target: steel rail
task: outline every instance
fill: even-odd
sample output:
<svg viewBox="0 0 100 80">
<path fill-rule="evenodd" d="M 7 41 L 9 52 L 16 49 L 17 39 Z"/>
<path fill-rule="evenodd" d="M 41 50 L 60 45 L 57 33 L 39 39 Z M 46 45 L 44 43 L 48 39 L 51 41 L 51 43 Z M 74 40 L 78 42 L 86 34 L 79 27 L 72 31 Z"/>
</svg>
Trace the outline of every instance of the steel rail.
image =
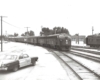
<svg viewBox="0 0 100 80">
<path fill-rule="evenodd" d="M 98 48 L 86 46 L 73 46 L 72 44 L 72 48 L 75 48 L 73 47 L 78 48 L 90 49 L 98 49 Z"/>
<path fill-rule="evenodd" d="M 75 72 L 73 68 L 68 65 L 59 55 L 58 56 L 56 52 L 52 51 L 54 53 L 55 53 L 56 56 L 62 61 L 63 61 L 63 63 L 69 67 L 75 74 L 80 80 L 84 80 L 76 73 L 78 72 Z"/>
<path fill-rule="evenodd" d="M 100 78 L 100 75 L 95 72 L 87 67 L 85 66 L 83 66 L 85 65 L 81 63 L 69 56 L 70 55 L 64 54 L 67 52 L 63 53 L 62 51 L 62 53 L 76 62 L 88 70 L 93 73 L 99 78 Z"/>
<path fill-rule="evenodd" d="M 58 51 L 60 54 L 61 52 L 61 56 L 63 53 L 63 55 L 68 57 L 74 61 L 79 64 L 86 69 L 92 73 L 97 77 L 100 78 L 100 75 L 95 72 L 87 67 L 83 64 L 74 59 L 65 53 L 68 53 L 63 51 L 62 53 L 62 51 Z M 70 64 L 68 64 L 58 55 L 57 55 L 56 51 L 55 53 L 53 48 L 53 50 L 52 53 L 53 51 L 57 56 L 57 57 L 61 59 L 73 72 L 79 77 L 79 79 L 83 80 L 78 74 L 78 73 L 73 70 L 75 69 L 73 69 L 68 65 Z"/>
<path fill-rule="evenodd" d="M 88 52 L 88 53 L 100 55 L 100 52 L 92 51 L 87 50 L 83 49 L 84 50 L 76 48 L 71 48 L 72 50 L 76 50 L 81 51 Z"/>
<path fill-rule="evenodd" d="M 91 56 L 93 55 L 88 55 L 77 52 L 71 51 L 70 53 L 74 55 L 83 57 L 87 59 L 94 60 L 92 61 L 99 62 L 100 64 L 100 58 L 99 57 Z"/>
</svg>

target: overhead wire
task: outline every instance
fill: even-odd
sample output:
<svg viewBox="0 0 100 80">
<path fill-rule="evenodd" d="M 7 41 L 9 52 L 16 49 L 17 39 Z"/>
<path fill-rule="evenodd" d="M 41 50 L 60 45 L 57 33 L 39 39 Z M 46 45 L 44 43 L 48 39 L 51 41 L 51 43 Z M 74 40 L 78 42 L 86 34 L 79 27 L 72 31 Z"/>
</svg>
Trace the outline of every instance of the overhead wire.
<svg viewBox="0 0 100 80">
<path fill-rule="evenodd" d="M 2 21 L 14 27 L 19 28 L 21 28 L 14 25 L 3 20 Z"/>
<path fill-rule="evenodd" d="M 8 24 L 19 29 L 22 29 L 23 27 L 19 27 L 12 24 L 6 21 L 2 20 L 4 22 L 7 24 Z M 26 27 L 24 27 L 24 28 L 25 28 Z"/>
</svg>

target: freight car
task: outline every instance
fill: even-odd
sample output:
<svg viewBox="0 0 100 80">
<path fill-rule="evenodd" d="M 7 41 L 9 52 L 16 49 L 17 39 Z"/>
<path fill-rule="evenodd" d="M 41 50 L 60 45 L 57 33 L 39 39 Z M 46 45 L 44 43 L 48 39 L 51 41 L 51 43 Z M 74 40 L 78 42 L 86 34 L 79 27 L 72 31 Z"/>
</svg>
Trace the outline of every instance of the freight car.
<svg viewBox="0 0 100 80">
<path fill-rule="evenodd" d="M 38 37 L 34 36 L 35 37 L 31 36 L 23 37 L 9 38 L 9 40 L 11 40 L 17 42 L 27 43 L 32 44 L 44 46 L 46 46 L 59 49 L 64 50 L 68 50 L 69 51 L 71 47 L 71 38 L 68 34 L 62 33 L 64 34 L 57 34 L 45 36 L 36 36 Z"/>
<path fill-rule="evenodd" d="M 100 35 L 90 35 L 86 37 L 86 44 L 90 46 L 91 47 L 100 47 Z"/>
</svg>

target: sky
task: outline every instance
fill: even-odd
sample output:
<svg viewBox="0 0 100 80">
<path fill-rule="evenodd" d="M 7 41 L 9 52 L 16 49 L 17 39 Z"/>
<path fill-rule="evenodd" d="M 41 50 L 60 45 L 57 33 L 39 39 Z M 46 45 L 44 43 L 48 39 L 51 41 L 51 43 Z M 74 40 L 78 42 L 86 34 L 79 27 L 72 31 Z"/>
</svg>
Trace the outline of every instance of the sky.
<svg viewBox="0 0 100 80">
<path fill-rule="evenodd" d="M 17 33 L 20 35 L 21 34 L 28 30 L 27 29 L 26 27 L 30 27 L 28 29 L 29 31 L 32 30 L 34 31 L 36 36 L 38 36 L 41 30 L 41 26 L 44 27 L 49 27 L 47 28 L 53 29 L 53 27 L 58 26 L 63 27 L 69 30 L 70 34 L 73 35 L 78 33 L 80 35 L 91 35 L 92 33 L 92 26 L 94 29 L 94 34 L 96 33 L 100 33 L 100 29 L 99 31 L 100 25 L 100 0 L 0 0 L 0 16 L 6 16 L 4 17 L 3 18 L 3 34 L 5 35 Z M 1 28 L 0 31 L 1 33 Z M 1 26 L 1 22 L 0 24 Z"/>
</svg>

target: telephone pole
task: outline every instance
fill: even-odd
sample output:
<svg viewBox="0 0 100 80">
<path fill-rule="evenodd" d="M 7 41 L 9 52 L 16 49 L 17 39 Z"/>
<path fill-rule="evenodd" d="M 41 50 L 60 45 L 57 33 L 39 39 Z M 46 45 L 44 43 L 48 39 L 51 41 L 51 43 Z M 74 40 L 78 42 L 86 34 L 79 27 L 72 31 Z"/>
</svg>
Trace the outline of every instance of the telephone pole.
<svg viewBox="0 0 100 80">
<path fill-rule="evenodd" d="M 27 28 L 27 34 L 25 35 L 26 37 L 26 43 L 27 45 L 27 41 L 28 33 L 28 28 L 30 27 L 24 27 Z"/>
<path fill-rule="evenodd" d="M 24 27 L 27 28 L 27 36 L 28 34 L 28 28 L 31 28 L 29 27 Z"/>
<path fill-rule="evenodd" d="M 93 34 L 94 29 L 92 25 L 92 36 Z"/>
<path fill-rule="evenodd" d="M 2 24 L 2 18 L 6 16 L 0 16 L 1 18 L 1 53 L 3 50 L 3 44 L 2 41 L 3 43 L 2 36 L 3 31 Z"/>
<path fill-rule="evenodd" d="M 41 26 L 41 32 L 43 27 L 44 26 Z"/>
</svg>

